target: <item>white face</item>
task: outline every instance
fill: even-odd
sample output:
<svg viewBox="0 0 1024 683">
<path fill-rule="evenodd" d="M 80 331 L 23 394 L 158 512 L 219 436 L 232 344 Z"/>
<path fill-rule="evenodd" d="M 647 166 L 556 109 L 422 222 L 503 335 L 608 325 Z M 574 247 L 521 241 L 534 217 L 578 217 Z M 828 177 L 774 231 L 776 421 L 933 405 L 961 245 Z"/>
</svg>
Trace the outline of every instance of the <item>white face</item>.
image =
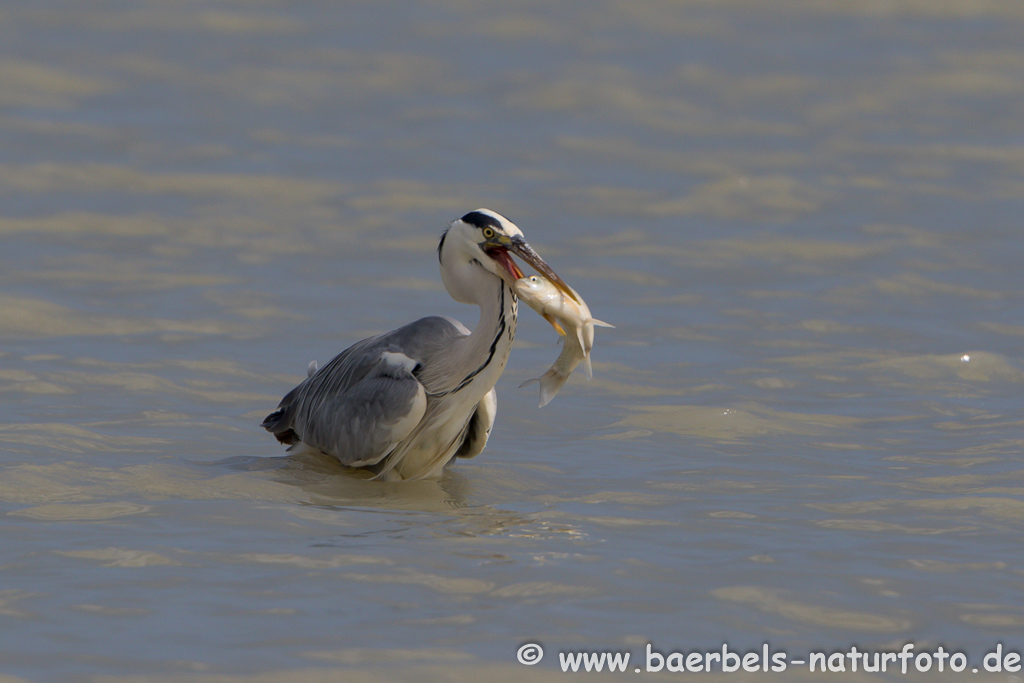
<svg viewBox="0 0 1024 683">
<path fill-rule="evenodd" d="M 442 278 L 449 293 L 458 301 L 470 303 L 477 302 L 482 294 L 480 287 L 487 288 L 488 275 L 495 276 L 509 286 L 525 276 L 513 259 L 513 253 L 534 268 L 566 295 L 576 299 L 576 295 L 527 242 L 518 227 L 508 219 L 488 209 L 478 209 L 453 222 L 442 238 L 438 248 Z"/>
<path fill-rule="evenodd" d="M 521 241 L 522 233 L 515 224 L 499 214 L 487 209 L 478 209 L 453 222 L 443 237 L 439 247 L 442 278 L 449 293 L 458 301 L 469 303 L 476 301 L 482 293 L 480 287 L 487 287 L 479 277 L 488 277 L 483 273 L 488 273 L 510 284 L 522 275 L 508 251 L 514 237 Z"/>
<path fill-rule="evenodd" d="M 441 248 L 442 265 L 448 252 L 457 252 L 470 261 L 475 261 L 486 270 L 511 283 L 522 275 L 507 252 L 513 238 L 522 239 L 522 231 L 506 217 L 484 208 L 469 213 L 452 223 L 444 238 Z"/>
</svg>

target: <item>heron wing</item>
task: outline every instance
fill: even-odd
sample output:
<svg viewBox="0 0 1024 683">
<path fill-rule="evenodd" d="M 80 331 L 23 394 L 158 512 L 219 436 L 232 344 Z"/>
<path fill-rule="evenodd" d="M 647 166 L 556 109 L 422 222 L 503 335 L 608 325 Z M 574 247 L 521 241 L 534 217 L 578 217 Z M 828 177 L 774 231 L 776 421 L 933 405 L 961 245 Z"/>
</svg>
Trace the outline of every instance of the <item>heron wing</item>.
<svg viewBox="0 0 1024 683">
<path fill-rule="evenodd" d="M 415 362 L 403 354 L 384 351 L 375 367 L 346 391 L 330 395 L 313 405 L 301 415 L 299 427 L 303 443 L 336 457 L 346 466 L 362 466 L 375 464 L 384 458 L 413 430 L 423 417 L 426 407 L 426 396 L 423 387 L 412 373 Z"/>
<path fill-rule="evenodd" d="M 417 425 L 426 411 L 426 395 L 417 375 L 436 353 L 464 333 L 450 321 L 440 317 L 428 317 L 382 335 L 362 340 L 341 353 L 297 386 L 283 398 L 276 411 L 267 416 L 262 425 L 283 443 L 294 444 L 301 442 L 338 458 L 344 465 L 355 466 L 374 464 L 386 457 Z"/>
</svg>

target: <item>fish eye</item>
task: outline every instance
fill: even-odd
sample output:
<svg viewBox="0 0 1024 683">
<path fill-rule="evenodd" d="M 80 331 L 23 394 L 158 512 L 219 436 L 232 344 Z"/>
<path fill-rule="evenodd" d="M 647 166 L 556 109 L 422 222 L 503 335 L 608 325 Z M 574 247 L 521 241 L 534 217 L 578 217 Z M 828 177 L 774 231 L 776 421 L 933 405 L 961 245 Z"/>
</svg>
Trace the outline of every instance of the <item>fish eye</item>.
<svg viewBox="0 0 1024 683">
<path fill-rule="evenodd" d="M 482 231 L 483 237 L 487 239 L 491 239 L 495 236 L 495 232 L 493 228 L 489 227 L 485 227 Z"/>
</svg>

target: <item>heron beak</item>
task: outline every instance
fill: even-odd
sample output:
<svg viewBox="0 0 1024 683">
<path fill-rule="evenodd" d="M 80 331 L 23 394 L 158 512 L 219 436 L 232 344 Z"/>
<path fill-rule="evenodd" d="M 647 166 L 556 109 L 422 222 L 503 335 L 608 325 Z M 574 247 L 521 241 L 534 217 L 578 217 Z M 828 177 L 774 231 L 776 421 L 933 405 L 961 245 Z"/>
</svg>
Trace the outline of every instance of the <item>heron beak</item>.
<svg viewBox="0 0 1024 683">
<path fill-rule="evenodd" d="M 524 277 L 524 273 L 520 270 L 515 262 L 508 253 L 508 248 L 504 246 L 492 246 L 484 249 L 485 253 L 501 266 L 500 275 L 511 287 L 517 279 Z"/>
<path fill-rule="evenodd" d="M 525 241 L 521 235 L 514 235 L 510 240 L 508 250 L 521 258 L 557 287 L 561 291 L 577 303 L 582 303 L 573 291 L 546 263 L 529 244 Z"/>
</svg>

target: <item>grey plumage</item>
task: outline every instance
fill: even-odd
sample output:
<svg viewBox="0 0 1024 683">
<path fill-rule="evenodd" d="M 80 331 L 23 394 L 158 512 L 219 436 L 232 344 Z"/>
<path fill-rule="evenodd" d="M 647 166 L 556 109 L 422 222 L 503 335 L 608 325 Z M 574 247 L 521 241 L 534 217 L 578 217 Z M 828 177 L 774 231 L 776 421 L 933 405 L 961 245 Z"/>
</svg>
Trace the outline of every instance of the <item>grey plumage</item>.
<svg viewBox="0 0 1024 683">
<path fill-rule="evenodd" d="M 338 355 L 303 381 L 284 397 L 276 410 L 261 423 L 283 443 L 293 445 L 300 441 L 313 448 L 334 455 L 346 466 L 374 466 L 390 453 L 399 434 L 394 431 L 422 394 L 425 399 L 432 389 L 422 384 L 423 367 L 433 364 L 441 351 L 466 334 L 447 319 L 440 317 L 426 317 L 387 333 L 360 341 Z M 407 358 L 415 364 L 411 369 L 393 359 L 396 355 Z M 431 385 L 437 382 L 427 372 L 427 380 Z M 433 386 L 433 390 L 443 390 L 442 386 Z"/>
<path fill-rule="evenodd" d="M 306 379 L 287 394 L 261 425 L 290 447 L 304 446 L 333 456 L 346 466 L 367 468 L 383 479 L 416 479 L 438 475 L 450 458 L 477 456 L 485 447 L 496 417 L 495 384 L 505 367 L 515 334 L 517 318 L 517 298 L 510 285 L 523 275 L 508 253 L 519 255 L 566 292 L 571 291 L 524 240 L 518 228 L 506 218 L 482 208 L 452 223 L 439 242 L 438 253 L 444 285 L 455 300 L 480 306 L 480 322 L 472 333 L 459 322 L 445 317 L 426 317 L 389 332 L 359 341 L 320 368 L 310 363 Z"/>
</svg>

